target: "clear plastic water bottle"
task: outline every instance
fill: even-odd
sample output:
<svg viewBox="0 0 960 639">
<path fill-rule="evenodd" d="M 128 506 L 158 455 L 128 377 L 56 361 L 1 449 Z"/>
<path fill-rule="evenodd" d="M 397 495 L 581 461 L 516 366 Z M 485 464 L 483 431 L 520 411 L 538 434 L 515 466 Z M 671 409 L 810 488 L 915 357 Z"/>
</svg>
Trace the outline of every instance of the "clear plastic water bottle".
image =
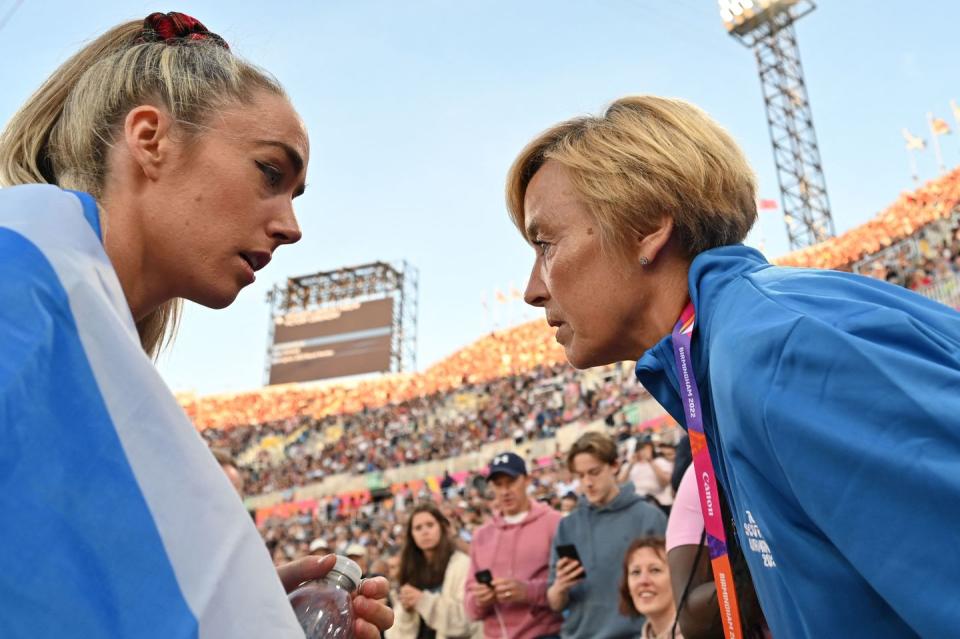
<svg viewBox="0 0 960 639">
<path fill-rule="evenodd" d="M 289 598 L 307 639 L 354 639 L 354 618 L 352 595 L 359 585 L 362 575 L 360 567 L 348 557 L 337 555 L 335 567 L 322 579 L 308 582 L 290 594 Z"/>
</svg>

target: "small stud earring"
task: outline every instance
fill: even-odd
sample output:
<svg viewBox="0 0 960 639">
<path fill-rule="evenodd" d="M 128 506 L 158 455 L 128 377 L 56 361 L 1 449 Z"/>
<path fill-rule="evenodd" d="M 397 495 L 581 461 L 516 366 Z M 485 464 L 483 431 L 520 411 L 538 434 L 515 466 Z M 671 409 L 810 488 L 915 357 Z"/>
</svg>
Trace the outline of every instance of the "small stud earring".
<svg viewBox="0 0 960 639">
<path fill-rule="evenodd" d="M 646 256 L 642 256 L 640 259 L 640 263 L 642 266 L 646 266 L 650 263 L 649 262 L 648 258 Z"/>
</svg>

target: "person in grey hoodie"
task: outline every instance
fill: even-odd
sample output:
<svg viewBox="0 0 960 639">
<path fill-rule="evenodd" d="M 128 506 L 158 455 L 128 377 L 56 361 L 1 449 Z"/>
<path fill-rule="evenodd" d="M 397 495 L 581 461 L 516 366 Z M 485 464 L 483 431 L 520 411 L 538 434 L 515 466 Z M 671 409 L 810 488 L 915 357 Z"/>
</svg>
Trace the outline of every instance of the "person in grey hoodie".
<svg viewBox="0 0 960 639">
<path fill-rule="evenodd" d="M 618 608 L 621 567 L 624 555 L 632 540 L 638 536 L 665 534 L 666 518 L 662 511 L 636 495 L 632 484 L 618 485 L 616 479 L 618 460 L 616 444 L 608 435 L 590 431 L 579 438 L 567 453 L 567 465 L 580 482 L 583 493 L 579 506 L 561 521 L 553 541 L 548 582 L 547 601 L 554 611 L 564 611 L 565 618 L 561 634 L 562 639 L 633 639 L 639 636 L 645 620 L 641 617 L 629 618 L 620 614 Z M 575 546 L 579 560 L 570 557 L 569 545 Z"/>
</svg>

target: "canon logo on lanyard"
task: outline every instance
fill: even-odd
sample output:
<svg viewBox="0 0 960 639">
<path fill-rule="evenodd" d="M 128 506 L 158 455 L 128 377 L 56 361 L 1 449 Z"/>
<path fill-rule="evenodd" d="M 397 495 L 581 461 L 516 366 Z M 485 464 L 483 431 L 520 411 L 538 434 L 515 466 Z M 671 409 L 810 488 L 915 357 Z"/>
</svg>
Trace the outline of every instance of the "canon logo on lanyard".
<svg viewBox="0 0 960 639">
<path fill-rule="evenodd" d="M 710 486 L 710 477 L 708 472 L 702 472 L 702 479 L 708 514 L 710 517 L 714 516 L 712 497 Z"/>
</svg>

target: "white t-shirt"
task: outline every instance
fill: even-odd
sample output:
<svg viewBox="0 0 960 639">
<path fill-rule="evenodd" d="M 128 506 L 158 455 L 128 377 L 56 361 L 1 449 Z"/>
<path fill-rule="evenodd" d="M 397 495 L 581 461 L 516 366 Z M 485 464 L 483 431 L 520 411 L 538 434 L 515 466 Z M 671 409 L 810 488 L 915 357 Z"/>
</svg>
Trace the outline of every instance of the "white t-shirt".
<svg viewBox="0 0 960 639">
<path fill-rule="evenodd" d="M 653 496 L 661 505 L 670 505 L 673 501 L 672 487 L 668 484 L 664 486 L 660 485 L 653 467 L 655 465 L 668 474 L 672 473 L 673 465 L 669 460 L 658 456 L 649 463 L 642 462 L 633 462 L 629 472 L 629 479 L 634 485 L 636 493 L 641 496 Z"/>
<path fill-rule="evenodd" d="M 514 515 L 504 515 L 503 520 L 508 524 L 514 525 L 519 523 L 523 521 L 528 515 L 530 511 L 523 511 L 525 512 L 518 513 Z"/>
<path fill-rule="evenodd" d="M 572 492 L 576 493 L 579 487 L 579 479 L 574 479 L 569 482 L 556 481 L 555 486 L 555 494 L 560 498 L 564 497 L 567 493 Z"/>
</svg>

